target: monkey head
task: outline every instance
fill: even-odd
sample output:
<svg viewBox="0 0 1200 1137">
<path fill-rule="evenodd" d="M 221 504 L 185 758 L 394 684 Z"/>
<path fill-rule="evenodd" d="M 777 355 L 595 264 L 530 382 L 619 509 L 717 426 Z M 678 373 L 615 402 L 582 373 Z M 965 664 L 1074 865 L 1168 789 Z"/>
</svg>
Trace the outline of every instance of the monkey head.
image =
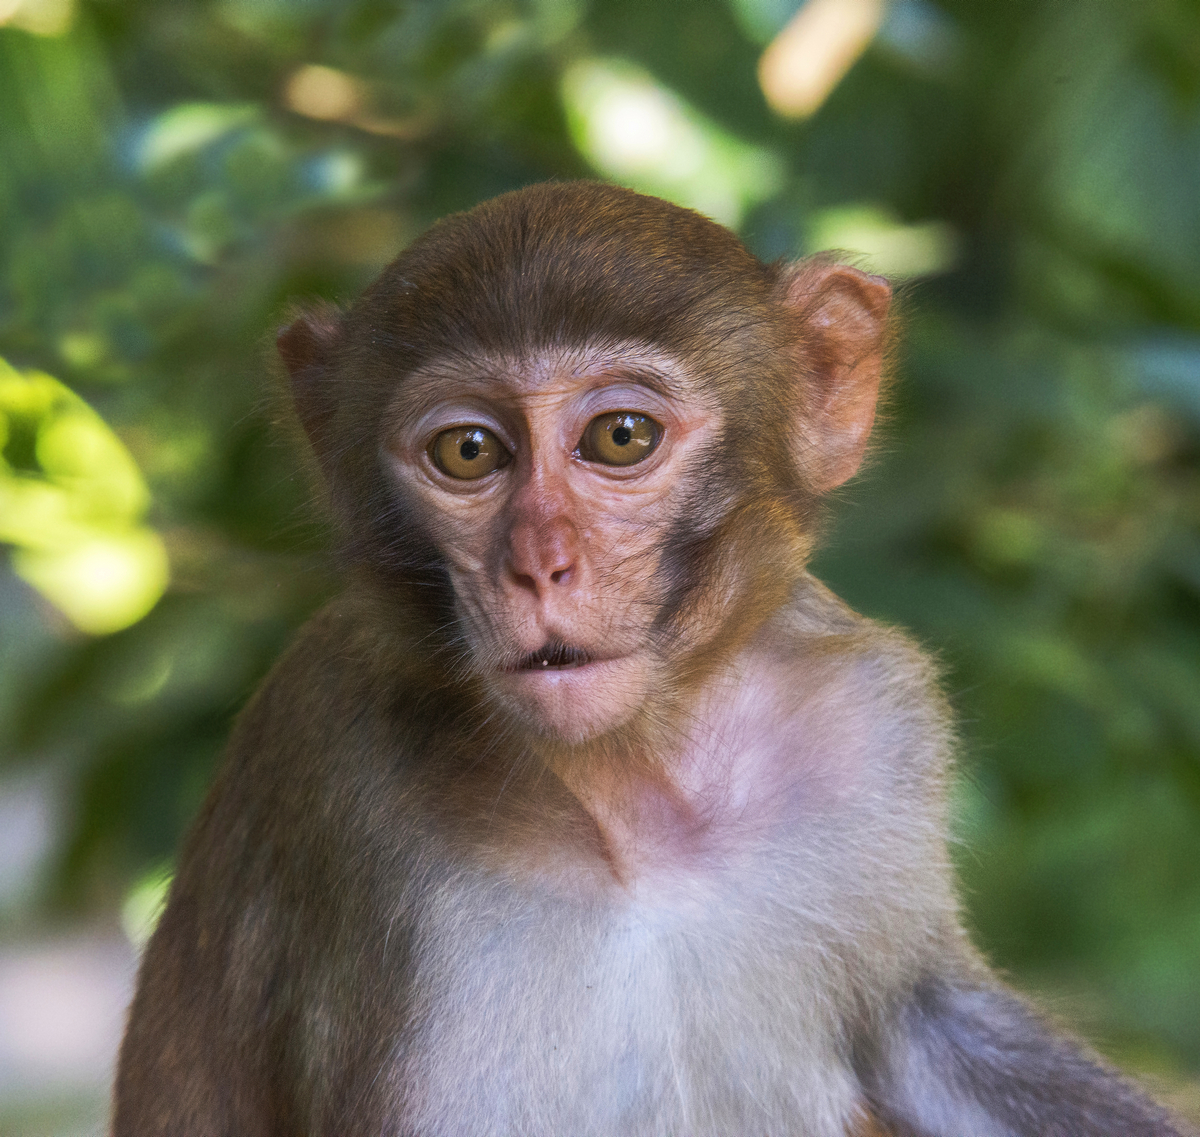
<svg viewBox="0 0 1200 1137">
<path fill-rule="evenodd" d="M 325 474 L 349 569 L 417 621 L 413 649 L 444 659 L 445 673 L 483 688 L 490 702 L 532 735 L 577 744 L 630 723 L 667 717 L 672 698 L 754 631 L 786 598 L 811 548 L 815 506 L 821 494 L 855 473 L 871 428 L 882 365 L 889 290 L 885 282 L 825 258 L 767 266 L 751 255 L 729 231 L 692 211 L 608 185 L 575 183 L 532 186 L 441 221 L 399 256 L 346 314 L 323 308 L 294 321 L 278 337 L 298 412 Z"/>
</svg>

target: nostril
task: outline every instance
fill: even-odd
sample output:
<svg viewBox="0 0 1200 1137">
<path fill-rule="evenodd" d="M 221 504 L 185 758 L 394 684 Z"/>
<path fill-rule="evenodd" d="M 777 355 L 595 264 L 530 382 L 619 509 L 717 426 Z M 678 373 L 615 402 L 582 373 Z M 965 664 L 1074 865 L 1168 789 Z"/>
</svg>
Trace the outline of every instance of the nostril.
<svg viewBox="0 0 1200 1137">
<path fill-rule="evenodd" d="M 520 587 L 537 595 L 538 590 L 537 581 L 533 576 L 526 574 L 514 571 L 512 577 L 515 583 Z"/>
<path fill-rule="evenodd" d="M 550 574 L 551 581 L 556 584 L 567 583 L 569 580 L 571 572 L 571 567 L 566 568 L 554 571 Z"/>
</svg>

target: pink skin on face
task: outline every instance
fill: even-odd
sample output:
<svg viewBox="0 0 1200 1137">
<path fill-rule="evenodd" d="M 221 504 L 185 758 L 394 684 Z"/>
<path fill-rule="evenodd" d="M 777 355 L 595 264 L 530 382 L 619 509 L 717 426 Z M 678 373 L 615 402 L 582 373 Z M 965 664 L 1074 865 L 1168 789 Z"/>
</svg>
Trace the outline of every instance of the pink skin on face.
<svg viewBox="0 0 1200 1137">
<path fill-rule="evenodd" d="M 685 467 L 716 434 L 721 420 L 716 404 L 699 391 L 676 360 L 628 345 L 604 352 L 546 352 L 522 360 L 480 359 L 475 367 L 434 363 L 406 380 L 397 401 L 389 447 L 395 473 L 416 504 L 449 565 L 473 659 L 496 696 L 539 734 L 577 743 L 618 726 L 638 709 L 653 684 L 657 665 L 646 638 L 657 598 L 655 580 L 665 529 L 677 511 Z M 618 411 L 646 415 L 661 428 L 657 445 L 637 464 L 618 467 L 584 457 L 579 448 L 586 429 L 597 416 Z M 476 426 L 492 433 L 512 458 L 506 465 L 476 479 L 455 478 L 438 468 L 429 448 L 443 430 Z M 548 644 L 574 649 L 570 665 L 521 666 Z"/>
</svg>

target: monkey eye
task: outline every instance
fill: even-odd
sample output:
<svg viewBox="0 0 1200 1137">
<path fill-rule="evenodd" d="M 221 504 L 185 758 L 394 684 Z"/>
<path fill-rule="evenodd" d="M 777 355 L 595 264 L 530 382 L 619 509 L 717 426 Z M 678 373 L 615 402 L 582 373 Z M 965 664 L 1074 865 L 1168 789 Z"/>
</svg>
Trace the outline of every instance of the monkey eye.
<svg viewBox="0 0 1200 1137">
<path fill-rule="evenodd" d="M 464 480 L 478 479 L 508 464 L 511 459 L 509 452 L 491 431 L 477 426 L 464 426 L 446 430 L 436 436 L 429 448 L 430 457 L 441 471 L 451 477 Z"/>
<path fill-rule="evenodd" d="M 657 447 L 663 429 L 656 421 L 645 415 L 619 410 L 598 416 L 588 424 L 579 443 L 578 452 L 586 461 L 595 461 L 614 466 L 630 466 L 646 458 Z"/>
</svg>

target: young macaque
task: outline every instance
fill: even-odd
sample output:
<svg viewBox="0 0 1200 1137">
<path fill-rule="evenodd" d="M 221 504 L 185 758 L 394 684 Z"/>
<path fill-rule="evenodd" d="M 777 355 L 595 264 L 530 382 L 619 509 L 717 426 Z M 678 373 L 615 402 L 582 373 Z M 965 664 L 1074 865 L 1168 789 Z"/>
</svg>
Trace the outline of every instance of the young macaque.
<svg viewBox="0 0 1200 1137">
<path fill-rule="evenodd" d="M 887 343 L 888 284 L 826 257 L 764 266 L 722 227 L 686 209 L 607 185 L 537 185 L 443 220 L 402 254 L 346 314 L 324 307 L 286 327 L 277 340 L 339 531 L 348 588 L 303 631 L 239 720 L 224 767 L 184 850 L 167 909 L 147 950 L 116 1077 L 116 1135 L 688 1137 L 1165 1137 L 1183 1130 L 1128 1082 L 1049 1028 L 978 959 L 961 929 L 947 848 L 946 785 L 954 732 L 930 662 L 901 634 L 857 616 L 806 573 L 821 496 L 856 472 L 871 428 Z"/>
</svg>

